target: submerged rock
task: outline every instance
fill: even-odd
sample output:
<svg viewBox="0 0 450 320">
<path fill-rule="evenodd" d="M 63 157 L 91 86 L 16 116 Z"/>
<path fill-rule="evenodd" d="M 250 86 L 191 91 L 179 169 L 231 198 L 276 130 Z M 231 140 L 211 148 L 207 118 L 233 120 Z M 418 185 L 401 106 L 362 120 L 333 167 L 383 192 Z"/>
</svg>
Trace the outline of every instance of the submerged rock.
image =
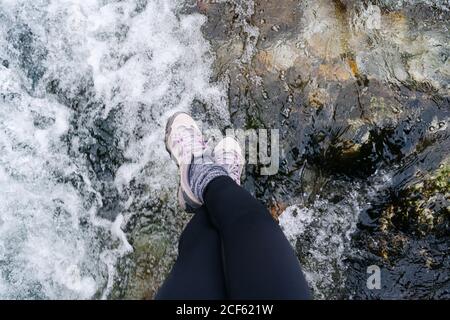
<svg viewBox="0 0 450 320">
<path fill-rule="evenodd" d="M 117 281 L 110 298 L 131 299 L 152 299 L 169 270 L 168 259 L 171 244 L 164 234 L 149 233 L 140 228 L 139 234 L 134 237 L 133 248 L 133 253 L 127 257 L 128 263 L 122 262 L 119 267 L 129 269 L 118 271 L 126 276 Z"/>
<path fill-rule="evenodd" d="M 450 236 L 450 163 L 446 161 L 430 176 L 422 179 L 401 192 L 397 197 L 396 201 L 388 205 L 388 207 L 382 211 L 380 219 L 380 230 L 388 234 L 393 228 L 399 230 L 419 236 L 424 236 L 432 233 L 443 237 Z"/>
</svg>

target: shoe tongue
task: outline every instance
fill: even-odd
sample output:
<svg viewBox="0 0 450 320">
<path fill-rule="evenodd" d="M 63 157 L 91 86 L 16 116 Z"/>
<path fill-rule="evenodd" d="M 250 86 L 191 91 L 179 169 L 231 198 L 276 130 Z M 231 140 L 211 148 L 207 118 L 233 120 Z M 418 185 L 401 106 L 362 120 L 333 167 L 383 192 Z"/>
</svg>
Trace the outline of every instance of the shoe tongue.
<svg viewBox="0 0 450 320">
<path fill-rule="evenodd" d="M 193 160 L 192 158 L 192 163 L 197 164 L 214 164 L 214 160 L 210 155 L 205 152 L 199 155 L 194 155 Z"/>
<path fill-rule="evenodd" d="M 234 152 L 227 152 L 222 155 L 222 159 L 221 160 L 225 163 L 223 164 L 231 165 L 237 162 L 238 162 L 238 157 L 236 153 Z"/>
</svg>

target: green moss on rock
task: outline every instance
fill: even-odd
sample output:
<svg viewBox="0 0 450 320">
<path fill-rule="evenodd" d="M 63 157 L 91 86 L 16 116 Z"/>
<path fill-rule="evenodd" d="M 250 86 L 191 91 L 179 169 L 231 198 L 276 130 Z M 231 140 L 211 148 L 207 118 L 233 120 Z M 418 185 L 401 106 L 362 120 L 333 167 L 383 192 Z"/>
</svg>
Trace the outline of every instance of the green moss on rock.
<svg viewBox="0 0 450 320">
<path fill-rule="evenodd" d="M 380 220 L 380 226 L 381 230 L 387 232 L 393 228 L 397 228 L 406 231 L 422 236 L 432 233 L 443 235 L 448 234 L 450 223 L 450 164 L 446 162 L 433 174 L 422 181 L 417 183 L 405 190 L 398 201 L 389 205 L 382 213 Z"/>
</svg>

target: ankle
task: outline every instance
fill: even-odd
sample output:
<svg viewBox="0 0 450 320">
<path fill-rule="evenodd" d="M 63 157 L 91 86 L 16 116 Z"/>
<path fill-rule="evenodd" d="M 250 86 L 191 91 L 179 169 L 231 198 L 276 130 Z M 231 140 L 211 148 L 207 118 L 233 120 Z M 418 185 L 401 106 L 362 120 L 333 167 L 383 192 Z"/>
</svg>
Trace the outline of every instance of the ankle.
<svg viewBox="0 0 450 320">
<path fill-rule="evenodd" d="M 214 179 L 221 176 L 228 176 L 228 173 L 226 169 L 219 165 L 214 163 L 213 159 L 209 157 L 202 157 L 202 159 L 194 159 L 190 166 L 189 171 L 189 184 L 192 191 L 197 198 L 203 203 L 203 194 L 208 184 Z"/>
</svg>

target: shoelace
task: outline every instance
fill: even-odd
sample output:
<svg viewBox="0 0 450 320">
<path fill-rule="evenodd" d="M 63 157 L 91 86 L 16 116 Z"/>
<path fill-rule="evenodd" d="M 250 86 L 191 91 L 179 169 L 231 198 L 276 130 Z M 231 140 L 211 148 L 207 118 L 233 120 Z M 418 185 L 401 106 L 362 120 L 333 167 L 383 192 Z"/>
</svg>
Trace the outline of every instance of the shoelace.
<svg viewBox="0 0 450 320">
<path fill-rule="evenodd" d="M 225 151 L 220 157 L 218 160 L 219 164 L 220 164 L 225 167 L 228 173 L 232 179 L 239 183 L 240 179 L 241 169 L 242 169 L 241 156 L 237 153 L 235 152 Z"/>
<path fill-rule="evenodd" d="M 228 172 L 231 178 L 237 182 L 239 185 L 240 183 L 241 165 L 239 164 L 233 164 L 228 167 L 229 168 Z"/>
<path fill-rule="evenodd" d="M 202 154 L 206 147 L 206 143 L 203 139 L 202 134 L 196 134 L 196 129 L 191 126 L 181 126 L 177 132 L 172 139 L 174 147 L 176 145 L 181 158 L 186 163 L 190 162 L 193 154 Z"/>
</svg>

